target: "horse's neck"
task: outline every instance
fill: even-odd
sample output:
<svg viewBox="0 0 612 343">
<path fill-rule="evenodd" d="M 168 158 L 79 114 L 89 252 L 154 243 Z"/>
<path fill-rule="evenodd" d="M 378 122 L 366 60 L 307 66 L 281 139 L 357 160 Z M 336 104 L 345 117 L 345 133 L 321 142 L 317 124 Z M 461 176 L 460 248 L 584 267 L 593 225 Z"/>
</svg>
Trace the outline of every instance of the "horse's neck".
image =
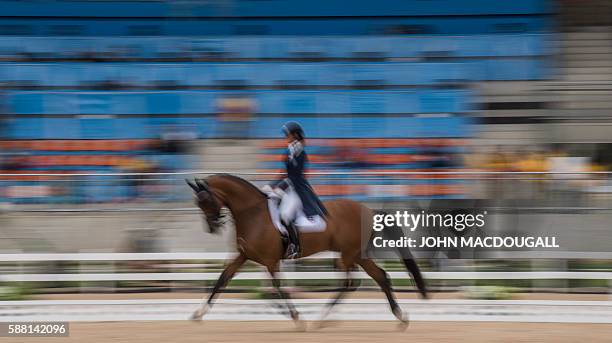
<svg viewBox="0 0 612 343">
<path fill-rule="evenodd" d="M 248 231 L 251 226 L 243 225 L 246 223 L 253 222 L 257 222 L 261 220 L 260 215 L 267 215 L 267 203 L 266 198 L 259 194 L 249 187 L 232 180 L 225 183 L 223 188 L 223 192 L 225 196 L 225 204 L 231 212 L 234 221 L 237 237 L 245 237 L 249 235 Z"/>
<path fill-rule="evenodd" d="M 265 204 L 265 198 L 246 185 L 240 184 L 235 181 L 226 181 L 221 188 L 225 196 L 225 202 L 235 218 L 244 214 L 244 213 L 254 209 L 262 204 Z"/>
</svg>

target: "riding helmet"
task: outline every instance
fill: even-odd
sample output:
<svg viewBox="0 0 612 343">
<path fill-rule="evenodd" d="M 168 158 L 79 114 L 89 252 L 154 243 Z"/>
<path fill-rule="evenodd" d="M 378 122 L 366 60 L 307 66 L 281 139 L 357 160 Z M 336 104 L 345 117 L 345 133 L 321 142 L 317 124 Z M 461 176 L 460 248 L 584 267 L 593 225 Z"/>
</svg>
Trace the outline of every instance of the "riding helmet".
<svg viewBox="0 0 612 343">
<path fill-rule="evenodd" d="M 305 136 L 304 132 L 302 128 L 297 122 L 291 121 L 286 123 L 285 123 L 282 128 L 282 132 L 286 135 L 291 134 L 295 136 L 298 140 L 303 140 Z"/>
</svg>

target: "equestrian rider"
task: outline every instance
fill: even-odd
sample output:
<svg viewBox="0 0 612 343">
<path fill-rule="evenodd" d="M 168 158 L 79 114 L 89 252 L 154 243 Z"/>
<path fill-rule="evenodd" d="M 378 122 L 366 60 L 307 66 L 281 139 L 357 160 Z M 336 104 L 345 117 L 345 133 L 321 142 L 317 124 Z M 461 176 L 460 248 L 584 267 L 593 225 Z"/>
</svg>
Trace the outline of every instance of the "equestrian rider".
<svg viewBox="0 0 612 343">
<path fill-rule="evenodd" d="M 304 151 L 305 137 L 302 127 L 297 122 L 288 122 L 281 128 L 288 141 L 287 155 L 285 162 L 287 178 L 276 181 L 270 186 L 274 193 L 281 198 L 280 209 L 280 218 L 288 232 L 289 243 L 287 251 L 287 258 L 295 258 L 299 256 L 300 250 L 298 228 L 306 229 L 316 229 L 326 226 L 323 218 L 327 213 L 325 208 L 314 192 L 310 184 L 306 179 L 304 173 L 305 166 L 308 160 L 306 152 Z"/>
</svg>

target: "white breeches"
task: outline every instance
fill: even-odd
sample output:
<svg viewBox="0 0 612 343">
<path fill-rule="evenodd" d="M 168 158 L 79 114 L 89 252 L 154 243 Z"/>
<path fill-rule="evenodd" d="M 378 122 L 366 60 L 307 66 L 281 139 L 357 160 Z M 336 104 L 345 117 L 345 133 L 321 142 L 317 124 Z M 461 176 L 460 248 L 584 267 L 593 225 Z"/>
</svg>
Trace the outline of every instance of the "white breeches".
<svg viewBox="0 0 612 343">
<path fill-rule="evenodd" d="M 290 187 L 282 198 L 280 206 L 280 217 L 284 223 L 288 223 L 292 221 L 299 230 L 303 232 L 313 232 L 325 230 L 326 222 L 318 214 L 307 218 L 303 211 L 302 203 L 296 192 Z"/>
<path fill-rule="evenodd" d="M 295 191 L 291 187 L 286 190 L 281 199 L 279 209 L 281 220 L 285 223 L 289 223 L 295 220 L 302 211 L 302 203 L 299 197 Z"/>
</svg>

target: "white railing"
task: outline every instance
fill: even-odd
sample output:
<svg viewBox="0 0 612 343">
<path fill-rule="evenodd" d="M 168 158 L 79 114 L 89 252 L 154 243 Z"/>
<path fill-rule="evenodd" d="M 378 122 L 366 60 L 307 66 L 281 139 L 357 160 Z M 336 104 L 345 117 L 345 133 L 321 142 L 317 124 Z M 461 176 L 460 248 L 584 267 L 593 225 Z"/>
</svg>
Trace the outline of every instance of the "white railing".
<svg viewBox="0 0 612 343">
<path fill-rule="evenodd" d="M 67 261 L 77 262 L 82 261 L 167 261 L 194 260 L 201 260 L 222 261 L 231 259 L 237 255 L 237 253 L 231 252 L 177 252 L 155 253 L 93 253 L 89 252 L 69 253 L 23 253 L 18 250 L 10 253 L 0 253 L 0 263 L 9 262 L 34 262 Z M 551 258 L 612 260 L 612 252 L 590 252 L 568 251 L 545 251 L 547 252 L 533 251 L 505 252 L 499 251 L 491 255 L 491 258 L 498 259 L 512 259 Z M 335 252 L 322 252 L 305 257 L 306 260 L 313 259 L 334 259 L 341 256 Z"/>
<path fill-rule="evenodd" d="M 123 273 L 102 273 L 18 274 L 5 274 L 0 276 L 0 282 L 32 282 L 55 281 L 73 281 L 77 282 L 94 281 L 204 281 L 216 280 L 221 273 L 215 272 L 181 272 L 172 269 L 167 272 L 159 273 L 155 272 Z M 12 253 L 10 254 L 0 254 L 0 262 L 33 262 L 66 261 L 80 262 L 85 261 L 133 261 L 137 260 L 162 261 L 195 260 L 211 260 L 218 261 L 231 259 L 236 253 L 75 253 L 63 254 L 59 253 L 35 254 Z M 535 271 L 533 272 L 424 272 L 424 277 L 428 279 L 447 280 L 502 280 L 506 279 L 525 280 L 557 279 L 604 280 L 612 281 L 612 272 Z M 333 271 L 315 271 L 311 272 L 302 271 L 298 272 L 281 272 L 278 278 L 290 280 L 340 280 L 344 278 L 344 273 Z M 235 280 L 264 280 L 270 278 L 266 272 L 243 272 L 236 275 Z M 333 259 L 338 257 L 337 253 L 326 252 L 307 257 L 307 259 Z M 411 277 L 405 272 L 388 272 L 391 277 L 397 279 L 407 279 Z M 353 272 L 351 277 L 361 279 L 371 278 L 364 272 Z"/>
<path fill-rule="evenodd" d="M 0 277 L 0 282 L 75 282 L 98 281 L 211 281 L 219 279 L 220 273 L 166 272 L 168 273 L 90 273 L 68 274 L 5 274 Z M 540 271 L 536 272 L 423 272 L 424 279 L 437 280 L 547 280 L 553 279 L 568 280 L 612 280 L 612 272 L 573 272 Z M 278 279 L 291 280 L 344 280 L 345 274 L 341 272 L 282 272 L 278 274 Z M 236 275 L 232 280 L 264 280 L 269 279 L 269 274 L 265 272 L 243 272 Z M 409 273 L 404 272 L 387 272 L 392 279 L 410 279 Z M 355 279 L 371 279 L 365 272 L 352 272 L 351 277 Z"/>
<path fill-rule="evenodd" d="M 231 258 L 232 253 L 113 253 L 31 254 L 16 253 L 12 254 L 0 254 L 0 262 L 14 262 L 19 263 L 53 261 L 70 261 L 74 262 L 97 261 L 115 262 L 120 261 L 168 261 L 191 260 L 225 260 Z M 64 274 L 5 274 L 0 276 L 0 281 L 20 282 L 25 281 L 110 281 L 145 280 L 215 280 L 219 273 L 186 273 L 170 269 L 164 273 L 92 273 Z M 426 272 L 425 277 L 431 279 L 586 279 L 612 280 L 612 272 L 537 271 L 533 272 Z M 460 177 L 475 176 L 509 176 L 575 175 L 609 176 L 612 172 L 519 172 L 473 171 L 417 172 L 380 172 L 310 172 L 309 175 L 352 175 L 356 176 L 387 175 L 451 175 Z M 136 173 L 64 174 L 42 173 L 18 174 L 0 174 L 0 176 L 44 176 L 61 177 L 94 176 L 185 176 L 216 174 L 220 171 L 202 170 L 166 173 Z M 335 272 L 287 272 L 280 276 L 285 279 L 342 279 L 345 275 Z M 546 256 L 553 258 L 575 258 L 612 259 L 612 253 L 566 252 L 558 252 L 556 257 Z M 268 275 L 262 272 L 245 272 L 237 275 L 236 280 L 268 279 Z M 284 173 L 237 172 L 236 175 L 255 176 L 276 176 Z M 314 256 L 310 258 L 327 259 L 336 258 L 338 254 L 328 253 Z M 406 272 L 391 272 L 390 275 L 395 278 L 409 278 Z M 160 210 L 190 211 L 195 209 L 189 208 L 162 209 Z M 370 278 L 364 273 L 354 273 L 354 278 Z M 88 211 L 84 209 L 57 209 L 57 211 Z M 529 258 L 529 253 L 521 253 L 521 258 Z M 148 211 L 158 209 L 139 209 Z M 532 256 L 536 258 L 543 256 Z"/>
</svg>

